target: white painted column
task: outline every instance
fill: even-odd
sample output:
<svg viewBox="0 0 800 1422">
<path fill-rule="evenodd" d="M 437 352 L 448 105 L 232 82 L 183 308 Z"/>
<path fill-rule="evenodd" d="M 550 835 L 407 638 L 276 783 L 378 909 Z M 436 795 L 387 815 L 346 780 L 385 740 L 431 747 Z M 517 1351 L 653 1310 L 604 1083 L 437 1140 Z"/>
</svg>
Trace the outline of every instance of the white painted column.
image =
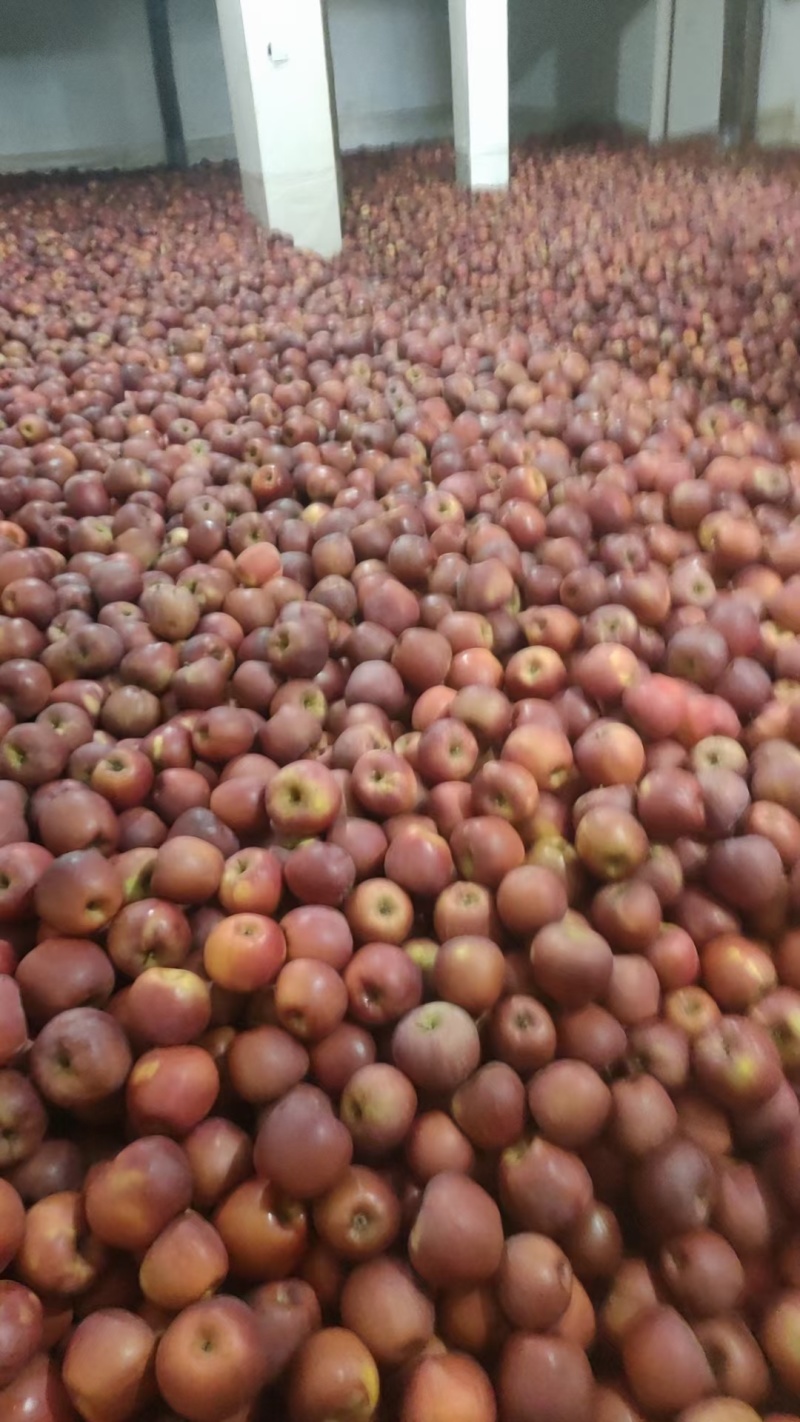
<svg viewBox="0 0 800 1422">
<path fill-rule="evenodd" d="M 324 0 L 216 0 L 245 204 L 261 223 L 291 236 L 298 247 L 313 249 L 328 258 L 341 250 L 341 223 L 337 165 L 322 7 Z"/>
<path fill-rule="evenodd" d="M 449 0 L 453 101 L 457 180 L 471 189 L 505 188 L 509 181 L 509 85 L 507 0 Z"/>
<path fill-rule="evenodd" d="M 669 137 L 675 139 L 705 134 L 717 135 L 719 128 L 726 0 L 675 0 L 675 20 L 673 46 L 669 125 Z"/>
</svg>

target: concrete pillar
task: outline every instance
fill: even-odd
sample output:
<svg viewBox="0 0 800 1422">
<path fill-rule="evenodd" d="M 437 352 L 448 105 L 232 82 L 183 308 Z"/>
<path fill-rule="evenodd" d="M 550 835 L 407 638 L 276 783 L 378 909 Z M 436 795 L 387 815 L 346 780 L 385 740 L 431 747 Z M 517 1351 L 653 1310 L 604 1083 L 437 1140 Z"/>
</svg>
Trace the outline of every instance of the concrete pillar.
<svg viewBox="0 0 800 1422">
<path fill-rule="evenodd" d="M 322 0 L 216 0 L 244 196 L 248 209 L 266 226 L 290 235 L 298 247 L 313 249 L 327 258 L 341 250 L 341 223 L 338 172 Z"/>
<path fill-rule="evenodd" d="M 509 81 L 507 0 L 449 0 L 453 102 L 457 181 L 472 189 L 506 188 L 509 181 Z"/>
</svg>

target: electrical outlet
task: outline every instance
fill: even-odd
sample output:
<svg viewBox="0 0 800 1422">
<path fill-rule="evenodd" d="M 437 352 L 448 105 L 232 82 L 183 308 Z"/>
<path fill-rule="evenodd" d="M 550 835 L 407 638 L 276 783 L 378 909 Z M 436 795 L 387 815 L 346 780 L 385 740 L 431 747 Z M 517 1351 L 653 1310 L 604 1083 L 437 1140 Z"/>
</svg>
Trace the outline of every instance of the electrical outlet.
<svg viewBox="0 0 800 1422">
<path fill-rule="evenodd" d="M 289 61 L 290 57 L 289 53 L 284 46 L 270 41 L 267 48 L 268 57 L 273 64 L 277 66 L 285 65 Z"/>
</svg>

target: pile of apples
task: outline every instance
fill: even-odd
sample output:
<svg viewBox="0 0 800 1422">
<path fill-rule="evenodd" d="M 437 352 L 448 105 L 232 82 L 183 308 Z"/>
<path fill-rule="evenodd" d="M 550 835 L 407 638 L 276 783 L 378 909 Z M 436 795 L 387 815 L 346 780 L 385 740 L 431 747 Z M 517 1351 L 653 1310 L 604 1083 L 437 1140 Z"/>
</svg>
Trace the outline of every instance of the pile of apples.
<svg viewBox="0 0 800 1422">
<path fill-rule="evenodd" d="M 584 152 L 519 155 L 510 198 L 468 198 L 449 182 L 443 150 L 352 163 L 345 254 L 330 265 L 251 225 L 230 171 L 7 186 L 0 221 L 0 1357 L 0 1422 L 788 1422 L 800 1415 L 800 417 L 794 245 L 769 257 L 800 214 L 789 168 L 700 171 L 702 157 Z"/>
</svg>

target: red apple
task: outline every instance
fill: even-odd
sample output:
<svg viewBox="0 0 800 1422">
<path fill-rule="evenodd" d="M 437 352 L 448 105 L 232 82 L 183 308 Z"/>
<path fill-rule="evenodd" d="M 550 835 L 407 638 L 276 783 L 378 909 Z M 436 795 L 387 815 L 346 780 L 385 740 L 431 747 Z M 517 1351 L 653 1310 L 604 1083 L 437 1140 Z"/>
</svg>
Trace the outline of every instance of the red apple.
<svg viewBox="0 0 800 1422">
<path fill-rule="evenodd" d="M 256 1397 L 264 1378 L 261 1329 L 256 1314 L 241 1299 L 221 1294 L 212 1298 L 199 1301 L 181 1312 L 162 1335 L 156 1355 L 156 1376 L 159 1389 L 167 1404 L 191 1422 L 215 1422 L 222 1417 L 231 1417 Z"/>
</svg>

